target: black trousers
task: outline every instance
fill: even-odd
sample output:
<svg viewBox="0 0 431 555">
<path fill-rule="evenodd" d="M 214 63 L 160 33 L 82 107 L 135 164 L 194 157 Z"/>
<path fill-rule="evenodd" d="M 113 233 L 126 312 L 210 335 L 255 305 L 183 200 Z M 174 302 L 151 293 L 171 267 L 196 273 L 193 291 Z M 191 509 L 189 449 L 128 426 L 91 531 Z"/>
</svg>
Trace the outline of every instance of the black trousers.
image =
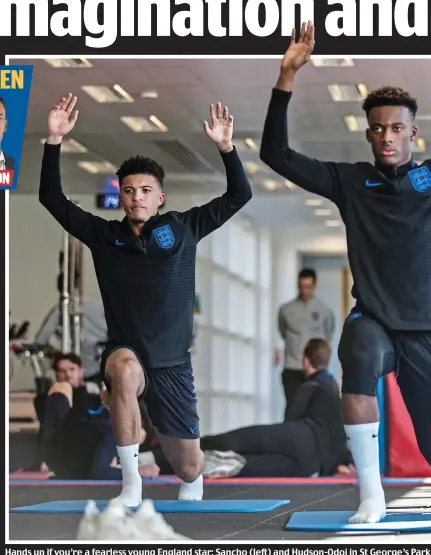
<svg viewBox="0 0 431 555">
<path fill-rule="evenodd" d="M 246 464 L 237 477 L 306 477 L 320 471 L 321 462 L 316 440 L 314 435 L 310 428 L 301 422 L 284 422 L 279 424 L 249 426 L 213 436 L 205 436 L 201 438 L 201 450 L 206 451 L 210 450 L 223 451 L 233 451 L 243 456 L 246 460 Z M 171 474 L 172 470 L 166 460 L 161 450 L 157 449 L 153 453 L 162 474 Z"/>
<path fill-rule="evenodd" d="M 286 401 L 285 414 L 285 418 L 288 411 L 293 402 L 294 397 L 296 393 L 300 386 L 304 383 L 305 379 L 304 374 L 302 370 L 285 368 L 282 373 L 282 382 Z"/>
</svg>

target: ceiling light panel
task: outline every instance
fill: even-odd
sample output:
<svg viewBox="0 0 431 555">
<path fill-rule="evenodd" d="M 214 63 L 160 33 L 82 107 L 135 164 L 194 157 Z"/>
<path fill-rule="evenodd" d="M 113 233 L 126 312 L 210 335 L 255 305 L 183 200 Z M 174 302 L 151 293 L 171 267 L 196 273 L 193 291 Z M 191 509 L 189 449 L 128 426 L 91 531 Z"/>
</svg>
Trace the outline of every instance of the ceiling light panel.
<svg viewBox="0 0 431 555">
<path fill-rule="evenodd" d="M 334 102 L 359 102 L 364 100 L 368 94 L 368 90 L 366 86 L 362 84 L 352 85 L 343 85 L 333 84 L 328 86 L 328 90 L 331 97 Z"/>
<path fill-rule="evenodd" d="M 128 93 L 119 85 L 114 85 L 113 87 L 99 86 L 94 86 L 86 85 L 81 87 L 83 91 L 87 93 L 93 100 L 99 103 L 133 103 L 134 101 L 133 97 Z"/>
<path fill-rule="evenodd" d="M 92 63 L 88 60 L 84 58 L 73 58 L 69 59 L 57 58 L 51 59 L 45 59 L 45 61 L 55 69 L 66 68 L 74 69 L 79 68 L 89 68 L 93 67 Z"/>
</svg>

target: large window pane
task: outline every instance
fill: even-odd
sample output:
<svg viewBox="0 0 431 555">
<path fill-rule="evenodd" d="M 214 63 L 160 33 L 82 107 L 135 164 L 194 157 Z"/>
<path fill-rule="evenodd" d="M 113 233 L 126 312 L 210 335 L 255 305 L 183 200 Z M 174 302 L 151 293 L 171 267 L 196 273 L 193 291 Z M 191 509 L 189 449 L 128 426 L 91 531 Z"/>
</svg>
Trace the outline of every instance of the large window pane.
<svg viewBox="0 0 431 555">
<path fill-rule="evenodd" d="M 229 378 L 229 372 L 228 368 L 229 360 L 229 343 L 227 338 L 217 334 L 213 334 L 211 342 L 211 390 L 220 392 L 227 391 L 228 387 L 227 382 Z"/>
<path fill-rule="evenodd" d="M 217 272 L 213 272 L 212 281 L 212 323 L 217 329 L 226 330 L 228 327 L 229 309 L 229 302 L 228 295 L 230 282 L 227 277 L 222 274 Z"/>
<path fill-rule="evenodd" d="M 212 235 L 211 248 L 211 257 L 214 263 L 224 268 L 229 268 L 229 247 L 230 233 L 229 222 L 228 222 L 220 228 L 215 231 Z"/>
<path fill-rule="evenodd" d="M 270 288 L 272 270 L 271 249 L 270 234 L 266 231 L 261 231 L 259 235 L 259 282 L 260 286 L 264 289 Z"/>
</svg>

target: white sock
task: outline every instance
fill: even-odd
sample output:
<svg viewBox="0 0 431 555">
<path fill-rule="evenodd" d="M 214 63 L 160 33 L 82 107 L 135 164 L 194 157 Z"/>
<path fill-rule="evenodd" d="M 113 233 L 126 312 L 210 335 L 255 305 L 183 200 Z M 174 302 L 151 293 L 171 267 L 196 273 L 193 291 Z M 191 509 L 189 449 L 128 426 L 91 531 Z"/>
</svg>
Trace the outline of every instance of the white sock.
<svg viewBox="0 0 431 555">
<path fill-rule="evenodd" d="M 142 479 L 139 473 L 139 469 L 138 454 L 139 444 L 124 446 L 117 446 L 117 453 L 122 472 L 122 490 L 117 499 L 129 507 L 136 507 L 142 503 Z"/>
<path fill-rule="evenodd" d="M 178 499 L 185 500 L 198 500 L 198 501 L 202 500 L 203 494 L 203 477 L 201 473 L 195 481 L 191 482 L 182 482 L 179 493 Z"/>
<path fill-rule="evenodd" d="M 149 451 L 147 452 L 143 452 L 138 454 L 138 462 L 139 466 L 147 466 L 152 465 L 156 463 L 155 458 L 153 452 Z"/>
<path fill-rule="evenodd" d="M 379 422 L 373 423 L 354 425 L 345 425 L 345 431 L 350 444 L 352 456 L 358 477 L 360 494 L 360 504 L 357 513 L 348 521 L 352 523 L 374 523 L 378 522 L 386 516 L 386 507 L 384 491 L 381 482 L 379 462 L 379 447 L 378 438 Z"/>
</svg>

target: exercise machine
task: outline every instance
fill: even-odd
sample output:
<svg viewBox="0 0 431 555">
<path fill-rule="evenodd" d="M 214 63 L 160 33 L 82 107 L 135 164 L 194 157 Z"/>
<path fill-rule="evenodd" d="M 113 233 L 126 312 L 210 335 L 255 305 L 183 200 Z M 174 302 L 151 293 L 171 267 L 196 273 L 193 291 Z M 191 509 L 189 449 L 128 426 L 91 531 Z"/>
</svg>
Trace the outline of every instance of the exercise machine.
<svg viewBox="0 0 431 555">
<path fill-rule="evenodd" d="M 60 295 L 61 332 L 62 334 L 62 352 L 72 352 L 81 356 L 82 346 L 82 312 L 83 308 L 82 304 L 83 294 L 83 244 L 78 240 L 65 231 L 63 237 L 63 249 L 60 253 L 60 273 L 58 277 L 58 288 Z"/>
</svg>

